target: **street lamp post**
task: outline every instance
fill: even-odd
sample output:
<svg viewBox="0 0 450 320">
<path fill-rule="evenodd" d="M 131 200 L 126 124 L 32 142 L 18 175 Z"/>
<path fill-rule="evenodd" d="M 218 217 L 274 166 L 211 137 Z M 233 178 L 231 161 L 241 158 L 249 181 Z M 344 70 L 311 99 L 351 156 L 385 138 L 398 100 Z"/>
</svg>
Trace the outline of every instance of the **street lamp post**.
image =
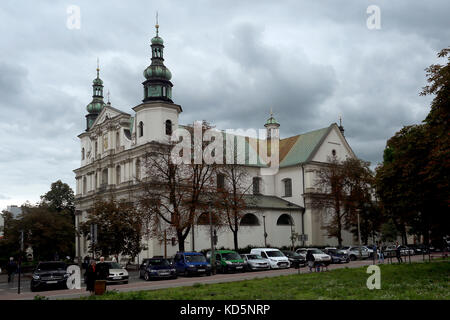
<svg viewBox="0 0 450 320">
<path fill-rule="evenodd" d="M 264 234 L 264 246 L 267 247 L 267 244 L 266 239 L 268 235 L 267 236 L 265 221 L 265 217 L 263 214 L 263 218 Z"/>
<path fill-rule="evenodd" d="M 362 257 L 361 250 L 361 241 L 360 224 L 360 216 L 358 211 L 357 215 L 358 231 L 359 247 L 359 252 L 360 258 Z"/>
<path fill-rule="evenodd" d="M 211 248 L 211 270 L 213 275 L 217 274 L 216 273 L 215 254 L 213 228 L 212 224 L 211 201 L 208 201 L 208 210 L 209 218 L 210 230 Z"/>
</svg>

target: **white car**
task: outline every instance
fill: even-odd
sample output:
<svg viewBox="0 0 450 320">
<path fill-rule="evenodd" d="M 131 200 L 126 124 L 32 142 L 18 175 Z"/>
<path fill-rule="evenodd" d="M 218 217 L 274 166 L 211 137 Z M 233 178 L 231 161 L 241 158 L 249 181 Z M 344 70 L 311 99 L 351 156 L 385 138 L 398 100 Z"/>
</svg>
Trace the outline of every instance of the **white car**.
<svg viewBox="0 0 450 320">
<path fill-rule="evenodd" d="M 266 259 L 268 259 L 270 263 L 270 268 L 273 269 L 288 268 L 290 267 L 290 263 L 288 258 L 278 249 L 272 248 L 253 248 L 250 253 L 259 255 Z"/>
<path fill-rule="evenodd" d="M 348 246 L 341 249 L 339 249 L 343 252 L 353 261 L 359 259 L 357 258 L 365 259 L 369 257 L 370 256 L 369 249 L 367 248 L 361 247 L 361 251 L 359 247 L 355 246 Z"/>
<path fill-rule="evenodd" d="M 109 274 L 107 278 L 107 283 L 123 283 L 127 284 L 129 279 L 129 275 L 126 269 L 124 268 L 116 262 L 112 261 L 105 261 L 104 263 L 108 265 L 109 270 Z"/>
<path fill-rule="evenodd" d="M 296 252 L 306 257 L 307 252 L 311 251 L 313 255 L 316 262 L 322 262 L 326 265 L 330 264 L 332 261 L 332 260 L 331 256 L 316 248 L 299 248 L 301 249 L 297 249 Z"/>
<path fill-rule="evenodd" d="M 246 269 L 250 271 L 259 270 L 265 270 L 270 269 L 270 263 L 269 259 L 265 259 L 261 256 L 256 254 L 243 254 L 241 255 L 244 260 L 246 265 Z"/>
</svg>

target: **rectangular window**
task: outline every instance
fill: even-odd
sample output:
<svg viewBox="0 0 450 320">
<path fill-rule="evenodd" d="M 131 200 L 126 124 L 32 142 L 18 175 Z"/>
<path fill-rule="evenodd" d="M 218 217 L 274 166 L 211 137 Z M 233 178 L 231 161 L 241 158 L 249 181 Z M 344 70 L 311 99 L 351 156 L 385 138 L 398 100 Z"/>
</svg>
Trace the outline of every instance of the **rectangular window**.
<svg viewBox="0 0 450 320">
<path fill-rule="evenodd" d="M 217 177 L 217 189 L 224 189 L 225 185 L 225 178 L 223 174 L 218 174 Z"/>
<path fill-rule="evenodd" d="M 258 177 L 254 177 L 253 180 L 253 194 L 258 195 L 256 194 L 260 194 L 260 178 Z"/>
<path fill-rule="evenodd" d="M 284 182 L 285 192 L 284 196 L 287 197 L 291 197 L 292 195 L 292 180 L 290 179 L 285 179 Z"/>
</svg>

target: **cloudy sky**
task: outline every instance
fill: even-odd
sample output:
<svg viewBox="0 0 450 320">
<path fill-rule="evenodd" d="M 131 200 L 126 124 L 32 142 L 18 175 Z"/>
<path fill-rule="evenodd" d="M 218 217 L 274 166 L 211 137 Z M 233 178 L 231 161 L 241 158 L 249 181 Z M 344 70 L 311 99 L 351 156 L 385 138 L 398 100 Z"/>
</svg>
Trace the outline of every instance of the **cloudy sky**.
<svg viewBox="0 0 450 320">
<path fill-rule="evenodd" d="M 376 165 L 381 159 L 386 140 L 403 126 L 421 122 L 428 112 L 431 97 L 419 97 L 419 93 L 426 82 L 424 68 L 437 61 L 436 52 L 450 45 L 450 2 L 446 0 L 373 0 L 211 1 L 200 0 L 180 1 L 87 1 L 1 0 L 0 9 L 0 210 L 11 204 L 20 205 L 27 200 L 34 204 L 49 188 L 51 183 L 60 179 L 75 188 L 73 169 L 80 165 L 80 148 L 77 136 L 85 129 L 86 106 L 91 100 L 91 84 L 95 77 L 96 59 L 100 58 L 101 74 L 106 90 L 110 90 L 112 106 L 130 113 L 142 98 L 143 71 L 150 63 L 150 39 L 154 36 L 155 12 L 159 12 L 160 34 L 165 42 L 165 65 L 173 72 L 173 100 L 184 108 L 179 121 L 183 123 L 206 119 L 221 129 L 262 128 L 271 107 L 281 125 L 280 132 L 285 137 L 328 126 L 342 117 L 347 139 L 358 156 Z M 380 29 L 369 29 L 367 7 L 377 5 L 380 10 Z M 69 29 L 66 22 L 72 17 L 66 11 L 72 4 L 80 8 L 80 29 Z"/>
</svg>

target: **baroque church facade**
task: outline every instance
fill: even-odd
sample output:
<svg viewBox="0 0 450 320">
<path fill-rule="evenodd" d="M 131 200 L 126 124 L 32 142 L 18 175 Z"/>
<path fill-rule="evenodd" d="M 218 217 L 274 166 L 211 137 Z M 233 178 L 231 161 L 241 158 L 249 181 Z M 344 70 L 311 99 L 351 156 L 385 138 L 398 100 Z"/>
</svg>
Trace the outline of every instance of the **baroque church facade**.
<svg viewBox="0 0 450 320">
<path fill-rule="evenodd" d="M 93 82 L 93 101 L 87 105 L 86 130 L 78 136 L 81 143 L 81 166 L 74 170 L 76 177 L 76 228 L 82 222 L 87 220 L 88 210 L 93 206 L 96 196 L 107 195 L 113 193 L 117 199 L 132 199 L 139 191 L 139 181 L 144 172 L 142 165 L 144 153 L 155 144 L 168 144 L 173 131 L 182 126 L 178 121 L 182 107 L 172 101 L 172 74 L 164 64 L 164 43 L 156 25 L 156 36 L 151 39 L 151 64 L 144 71 L 143 93 L 144 97 L 141 103 L 132 108 L 132 113 L 122 111 L 112 106 L 110 101 L 104 102 L 103 85 L 97 66 L 97 76 Z M 311 207 L 312 196 L 319 191 L 315 187 L 315 177 L 318 170 L 327 163 L 330 156 L 334 155 L 341 160 L 355 155 L 344 137 L 343 127 L 334 123 L 326 127 L 279 140 L 279 168 L 276 173 L 269 175 L 262 174 L 259 166 L 248 166 L 248 175 L 249 195 L 252 199 L 251 206 L 241 220 L 238 236 L 240 247 L 253 246 L 263 247 L 268 246 L 274 247 L 291 246 L 291 234 L 301 235 L 294 244 L 303 246 L 336 245 L 338 240 L 328 237 L 322 227 L 327 216 L 320 209 Z M 199 219 L 194 225 L 185 242 L 186 250 L 202 250 L 210 247 L 210 226 L 202 223 L 205 219 Z M 140 259 L 165 254 L 171 256 L 177 252 L 178 245 L 170 241 L 163 243 L 158 240 L 144 237 L 142 240 L 146 248 L 139 255 Z M 217 247 L 233 248 L 233 233 L 225 228 L 217 232 Z M 83 257 L 89 254 L 90 239 L 86 236 L 82 235 L 76 238 L 76 256 Z M 272 114 L 265 124 L 268 136 L 273 130 L 277 130 L 280 126 Z M 344 230 L 343 235 L 343 244 L 349 245 L 353 243 L 352 235 Z"/>
</svg>

